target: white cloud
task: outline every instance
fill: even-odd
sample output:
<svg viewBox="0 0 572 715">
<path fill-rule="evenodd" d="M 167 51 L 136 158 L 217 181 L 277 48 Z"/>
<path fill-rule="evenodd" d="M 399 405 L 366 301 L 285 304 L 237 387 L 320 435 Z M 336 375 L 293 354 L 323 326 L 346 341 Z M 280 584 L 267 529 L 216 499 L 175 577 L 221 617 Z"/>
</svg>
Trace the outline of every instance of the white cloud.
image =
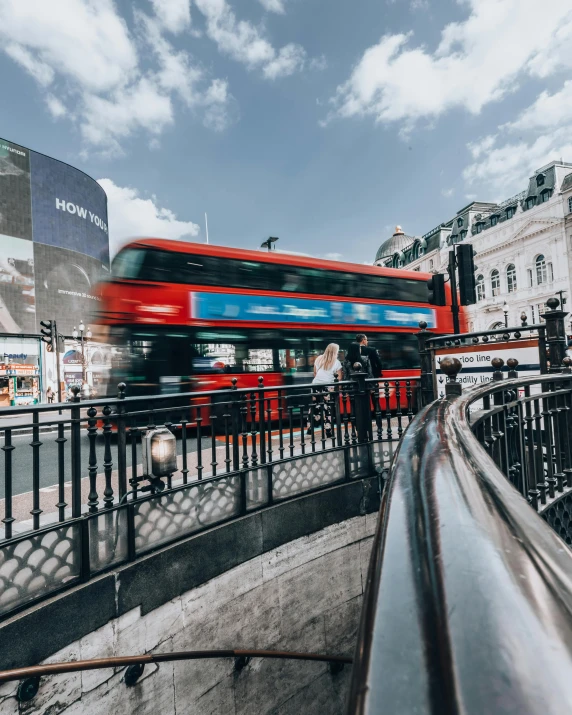
<svg viewBox="0 0 572 715">
<path fill-rule="evenodd" d="M 226 0 L 195 0 L 195 4 L 206 20 L 206 32 L 209 38 L 215 42 L 221 52 L 244 64 L 250 69 L 262 69 L 263 75 L 269 79 L 275 79 L 280 76 L 287 76 L 303 68 L 306 56 L 306 52 L 301 46 L 291 43 L 283 47 L 277 52 L 270 42 L 265 38 L 261 30 L 248 21 L 239 20 Z"/>
<path fill-rule="evenodd" d="M 454 192 L 454 189 L 452 188 L 448 188 L 450 189 L 442 189 L 441 193 L 443 197 L 448 198 L 452 196 Z"/>
<path fill-rule="evenodd" d="M 523 111 L 516 121 L 506 124 L 503 128 L 512 131 L 529 131 L 533 129 L 551 129 L 572 123 L 572 80 L 567 80 L 560 90 L 552 94 L 545 91 L 541 93 L 533 104 Z"/>
<path fill-rule="evenodd" d="M 306 55 L 305 51 L 301 46 L 291 43 L 281 48 L 277 56 L 266 65 L 263 70 L 264 76 L 269 79 L 275 79 L 282 76 L 288 76 L 302 69 L 304 65 Z"/>
<path fill-rule="evenodd" d="M 347 81 L 338 87 L 335 95 L 331 100 L 334 114 L 344 117 L 371 115 L 379 122 L 401 121 L 408 129 L 421 118 L 433 119 L 453 108 L 462 108 L 476 115 L 488 103 L 498 100 L 517 88 L 519 79 L 527 75 L 541 76 L 572 64 L 568 41 L 572 33 L 572 8 L 568 0 L 553 0 L 539 11 L 536 0 L 464 0 L 463 4 L 470 10 L 466 20 L 449 24 L 443 28 L 439 45 L 433 50 L 414 44 L 412 33 L 383 35 L 379 43 L 366 50 Z"/>
<path fill-rule="evenodd" d="M 551 93 L 543 91 L 531 105 L 523 110 L 515 120 L 500 126 L 497 134 L 487 136 L 467 146 L 474 161 L 465 168 L 463 175 L 467 182 L 474 185 L 483 184 L 490 186 L 497 192 L 499 197 L 504 197 L 523 188 L 528 177 L 539 167 L 553 160 L 561 158 L 568 160 L 572 159 L 572 81 L 566 80 L 559 91 Z M 513 137 L 518 132 L 518 141 Z"/>
<path fill-rule="evenodd" d="M 272 12 L 279 14 L 284 14 L 285 12 L 284 4 L 283 0 L 259 0 L 260 3 L 267 11 Z"/>
<path fill-rule="evenodd" d="M 53 117 L 57 119 L 62 117 L 67 114 L 67 110 L 63 103 L 56 97 L 52 95 L 46 95 L 46 103 L 50 112 Z"/>
<path fill-rule="evenodd" d="M 411 0 L 410 5 L 410 10 L 413 12 L 421 10 L 429 10 L 429 4 L 428 0 Z"/>
<path fill-rule="evenodd" d="M 156 137 L 174 122 L 176 98 L 197 113 L 202 113 L 204 125 L 220 130 L 229 124 L 232 118 L 227 106 L 233 99 L 224 80 L 210 80 L 202 69 L 194 64 L 187 52 L 176 50 L 163 36 L 163 30 L 177 32 L 190 26 L 189 3 L 182 0 L 152 0 L 157 16 L 151 18 L 138 11 L 134 12 L 136 32 L 131 33 L 112 0 L 62 0 L 49 4 L 41 0 L 0 0 L 0 48 L 29 73 L 46 93 L 44 97 L 49 113 L 56 118 L 66 118 L 77 123 L 86 148 L 110 154 L 121 153 L 126 139 L 135 132 L 144 131 Z"/>
<path fill-rule="evenodd" d="M 158 206 L 156 197 L 145 199 L 140 197 L 138 192 L 135 188 L 117 186 L 111 179 L 104 178 L 98 181 L 108 196 L 108 211 L 110 231 L 110 250 L 112 257 L 130 238 L 143 236 L 172 239 L 189 239 L 198 235 L 201 227 L 190 221 L 182 221 L 170 210 Z"/>
<path fill-rule="evenodd" d="M 23 56 L 28 55 L 36 64 L 40 63 L 51 69 L 52 73 L 61 73 L 75 80 L 92 91 L 103 91 L 111 89 L 133 73 L 137 66 L 137 52 L 124 21 L 117 13 L 112 0 L 61 0 L 57 2 L 46 2 L 42 0 L 0 0 L 0 44 L 7 43 L 12 57 L 18 46 Z M 27 68 L 35 77 L 35 72 Z"/>
<path fill-rule="evenodd" d="M 156 15 L 164 28 L 173 33 L 178 33 L 191 26 L 190 0 L 151 0 Z"/>
</svg>

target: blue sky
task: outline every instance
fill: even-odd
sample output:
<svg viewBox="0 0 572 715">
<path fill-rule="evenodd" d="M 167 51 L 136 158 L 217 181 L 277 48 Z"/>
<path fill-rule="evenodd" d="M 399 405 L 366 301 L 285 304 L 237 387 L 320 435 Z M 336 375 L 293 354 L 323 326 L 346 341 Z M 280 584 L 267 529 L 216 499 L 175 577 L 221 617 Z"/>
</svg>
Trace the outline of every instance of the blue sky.
<svg viewBox="0 0 572 715">
<path fill-rule="evenodd" d="M 422 234 L 450 217 L 473 198 L 499 201 L 525 188 L 524 180 L 538 167 L 557 157 L 572 162 L 572 81 L 568 80 L 572 63 L 572 7 L 569 0 L 555 0 L 542 4 L 527 0 L 293 0 L 0 0 L 1 136 L 71 163 L 101 181 L 108 194 L 112 250 L 133 234 L 204 239 L 204 212 L 208 212 L 210 242 L 255 249 L 268 235 L 279 236 L 281 249 L 362 262 L 372 261 L 379 245 L 400 223 L 408 234 Z"/>
</svg>

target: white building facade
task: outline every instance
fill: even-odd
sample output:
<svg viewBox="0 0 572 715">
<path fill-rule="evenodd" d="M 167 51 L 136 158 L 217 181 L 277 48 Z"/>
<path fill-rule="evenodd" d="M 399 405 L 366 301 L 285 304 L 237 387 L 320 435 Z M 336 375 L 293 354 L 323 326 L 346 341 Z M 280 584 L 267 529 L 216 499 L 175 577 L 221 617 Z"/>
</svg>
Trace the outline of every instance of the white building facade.
<svg viewBox="0 0 572 715">
<path fill-rule="evenodd" d="M 500 204 L 473 202 L 459 211 L 455 217 L 421 237 L 407 237 L 397 226 L 396 233 L 379 248 L 375 264 L 427 272 L 446 272 L 449 254 L 455 243 L 462 241 L 472 243 L 475 252 L 477 303 L 466 308 L 470 332 L 504 326 L 506 314 L 509 326 L 520 325 L 522 312 L 526 313 L 529 324 L 539 322 L 548 298 L 555 296 L 566 300 L 564 310 L 572 311 L 572 163 L 552 162 L 533 174 L 526 190 Z M 572 325 L 569 315 L 566 320 L 567 333 L 572 335 Z"/>
</svg>

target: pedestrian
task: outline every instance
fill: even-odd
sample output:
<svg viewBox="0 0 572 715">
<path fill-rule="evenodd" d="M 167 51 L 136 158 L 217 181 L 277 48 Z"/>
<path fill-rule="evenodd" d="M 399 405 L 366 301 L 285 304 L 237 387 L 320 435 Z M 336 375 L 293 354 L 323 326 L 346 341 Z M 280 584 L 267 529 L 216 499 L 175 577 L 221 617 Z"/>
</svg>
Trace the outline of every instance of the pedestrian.
<svg viewBox="0 0 572 715">
<path fill-rule="evenodd" d="M 363 334 L 356 335 L 356 341 L 360 347 L 360 354 L 368 357 L 371 367 L 372 377 L 379 378 L 382 376 L 382 363 L 378 351 L 374 348 L 369 346 L 367 336 Z"/>
<path fill-rule="evenodd" d="M 331 438 L 333 433 L 332 428 L 332 404 L 331 395 L 335 378 L 342 379 L 342 365 L 338 358 L 339 344 L 330 343 L 326 348 L 323 354 L 319 355 L 314 362 L 314 378 L 312 382 L 312 405 L 309 409 L 307 434 L 312 434 L 313 428 L 321 425 L 327 438 Z"/>
<path fill-rule="evenodd" d="M 46 398 L 48 403 L 53 403 L 54 399 L 54 391 L 53 391 L 51 386 L 48 386 L 47 390 L 46 391 Z"/>
<path fill-rule="evenodd" d="M 355 341 L 351 343 L 346 354 L 343 367 L 344 369 L 344 379 L 350 380 L 356 372 L 365 372 L 368 378 L 373 378 L 372 366 L 368 355 L 362 351 L 360 341 L 367 340 L 366 336 L 362 334 L 358 334 Z"/>
</svg>

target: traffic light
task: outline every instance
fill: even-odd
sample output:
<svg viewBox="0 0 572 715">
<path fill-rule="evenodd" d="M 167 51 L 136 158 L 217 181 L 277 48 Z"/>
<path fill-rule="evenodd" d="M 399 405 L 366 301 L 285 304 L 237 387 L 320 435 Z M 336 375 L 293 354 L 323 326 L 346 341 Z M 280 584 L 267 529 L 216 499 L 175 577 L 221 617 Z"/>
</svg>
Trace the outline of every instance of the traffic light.
<svg viewBox="0 0 572 715">
<path fill-rule="evenodd" d="M 457 251 L 458 279 L 460 304 L 464 306 L 476 303 L 476 290 L 474 256 L 473 248 L 471 244 L 462 243 L 457 245 Z"/>
<path fill-rule="evenodd" d="M 42 341 L 46 343 L 46 348 L 48 352 L 52 352 L 54 350 L 55 336 L 55 321 L 49 320 L 44 321 L 40 321 L 42 338 L 41 337 Z"/>
<path fill-rule="evenodd" d="M 427 281 L 428 293 L 428 302 L 433 305 L 443 306 L 446 305 L 445 282 L 445 275 L 436 273 Z"/>
</svg>

